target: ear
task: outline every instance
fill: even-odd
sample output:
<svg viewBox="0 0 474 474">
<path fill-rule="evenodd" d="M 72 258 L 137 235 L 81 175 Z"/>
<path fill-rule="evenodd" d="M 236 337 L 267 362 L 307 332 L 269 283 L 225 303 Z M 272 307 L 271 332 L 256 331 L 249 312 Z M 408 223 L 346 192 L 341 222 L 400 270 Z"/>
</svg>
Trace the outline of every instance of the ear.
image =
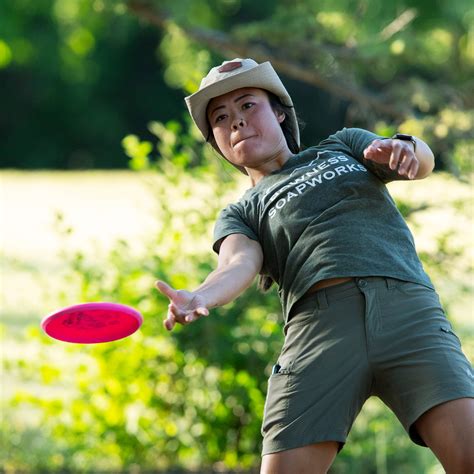
<svg viewBox="0 0 474 474">
<path fill-rule="evenodd" d="M 284 112 L 279 112 L 281 113 L 275 112 L 277 119 L 280 124 L 285 120 L 286 116 Z"/>
</svg>

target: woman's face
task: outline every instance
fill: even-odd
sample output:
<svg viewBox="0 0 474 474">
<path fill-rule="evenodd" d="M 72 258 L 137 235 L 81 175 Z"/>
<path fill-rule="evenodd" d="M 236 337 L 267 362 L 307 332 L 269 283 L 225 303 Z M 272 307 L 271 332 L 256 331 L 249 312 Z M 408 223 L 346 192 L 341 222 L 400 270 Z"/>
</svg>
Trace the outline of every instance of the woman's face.
<svg viewBox="0 0 474 474">
<path fill-rule="evenodd" d="M 285 115 L 276 113 L 270 105 L 268 97 L 265 91 L 257 88 L 241 88 L 215 98 L 209 102 L 207 110 L 208 120 L 218 147 L 224 156 L 232 163 L 239 166 L 258 169 L 268 164 L 277 163 L 281 166 L 291 154 L 282 130 L 280 124 L 285 119 Z"/>
</svg>

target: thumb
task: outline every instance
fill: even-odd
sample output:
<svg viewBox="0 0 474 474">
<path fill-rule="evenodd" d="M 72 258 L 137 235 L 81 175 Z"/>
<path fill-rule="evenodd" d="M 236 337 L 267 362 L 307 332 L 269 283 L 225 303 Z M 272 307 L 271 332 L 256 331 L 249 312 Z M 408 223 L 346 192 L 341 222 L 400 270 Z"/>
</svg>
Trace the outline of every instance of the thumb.
<svg viewBox="0 0 474 474">
<path fill-rule="evenodd" d="M 202 316 L 209 316 L 209 310 L 208 308 L 204 306 L 201 306 L 196 309 L 196 313 Z"/>
<path fill-rule="evenodd" d="M 374 159 L 382 158 L 386 156 L 387 149 L 384 145 L 376 144 L 372 143 L 364 149 L 363 154 L 364 158 L 371 160 L 376 160 Z"/>
<path fill-rule="evenodd" d="M 159 280 L 155 282 L 155 286 L 159 291 L 170 299 L 172 300 L 176 297 L 177 291 L 172 288 L 171 286 L 164 282 Z"/>
</svg>

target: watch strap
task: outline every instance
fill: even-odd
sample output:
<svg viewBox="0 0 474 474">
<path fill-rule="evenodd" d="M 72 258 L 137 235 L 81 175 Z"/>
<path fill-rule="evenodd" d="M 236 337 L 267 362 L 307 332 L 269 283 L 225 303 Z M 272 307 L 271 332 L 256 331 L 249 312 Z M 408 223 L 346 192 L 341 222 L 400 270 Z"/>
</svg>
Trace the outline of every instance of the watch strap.
<svg viewBox="0 0 474 474">
<path fill-rule="evenodd" d="M 390 138 L 395 139 L 409 141 L 413 144 L 414 148 L 414 152 L 416 152 L 416 139 L 411 135 L 397 133 Z"/>
</svg>

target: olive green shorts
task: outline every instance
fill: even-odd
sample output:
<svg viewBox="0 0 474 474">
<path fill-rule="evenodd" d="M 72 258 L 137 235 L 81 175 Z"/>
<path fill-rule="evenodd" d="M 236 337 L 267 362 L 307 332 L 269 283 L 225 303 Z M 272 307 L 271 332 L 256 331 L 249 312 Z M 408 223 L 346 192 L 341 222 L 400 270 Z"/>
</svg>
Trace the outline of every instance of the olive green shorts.
<svg viewBox="0 0 474 474">
<path fill-rule="evenodd" d="M 270 378 L 262 428 L 263 442 L 263 455 L 325 441 L 338 441 L 342 449 L 353 422 L 366 400 L 372 395 L 377 396 L 394 412 L 415 443 L 425 445 L 414 427 L 414 422 L 430 408 L 447 401 L 467 397 L 474 397 L 474 375 L 470 364 L 461 349 L 460 343 L 445 315 L 436 292 L 422 285 L 390 278 L 363 277 L 327 288 L 306 296 L 295 305 L 285 328 L 285 341 L 273 373 Z"/>
</svg>

